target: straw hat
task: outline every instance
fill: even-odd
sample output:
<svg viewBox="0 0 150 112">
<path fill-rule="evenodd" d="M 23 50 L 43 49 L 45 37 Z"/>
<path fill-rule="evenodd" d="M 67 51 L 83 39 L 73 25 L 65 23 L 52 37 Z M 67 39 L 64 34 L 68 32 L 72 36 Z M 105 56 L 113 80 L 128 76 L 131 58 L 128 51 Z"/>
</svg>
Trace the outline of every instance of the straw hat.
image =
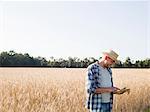
<svg viewBox="0 0 150 112">
<path fill-rule="evenodd" d="M 108 50 L 107 52 L 103 52 L 103 54 L 108 56 L 112 59 L 117 62 L 117 58 L 119 55 L 115 52 L 112 50 Z"/>
</svg>

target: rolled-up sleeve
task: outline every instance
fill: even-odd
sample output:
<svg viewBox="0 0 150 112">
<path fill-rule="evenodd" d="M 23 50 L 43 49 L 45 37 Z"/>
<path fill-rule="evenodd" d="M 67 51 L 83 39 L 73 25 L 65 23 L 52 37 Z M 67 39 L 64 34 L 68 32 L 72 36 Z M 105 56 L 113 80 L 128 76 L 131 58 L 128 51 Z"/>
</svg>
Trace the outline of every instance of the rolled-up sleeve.
<svg viewBox="0 0 150 112">
<path fill-rule="evenodd" d="M 87 71 L 86 78 L 87 76 L 86 83 L 86 88 L 88 93 L 95 93 L 97 86 L 96 87 L 95 77 L 94 73 L 93 73 L 91 68 L 88 68 Z"/>
</svg>

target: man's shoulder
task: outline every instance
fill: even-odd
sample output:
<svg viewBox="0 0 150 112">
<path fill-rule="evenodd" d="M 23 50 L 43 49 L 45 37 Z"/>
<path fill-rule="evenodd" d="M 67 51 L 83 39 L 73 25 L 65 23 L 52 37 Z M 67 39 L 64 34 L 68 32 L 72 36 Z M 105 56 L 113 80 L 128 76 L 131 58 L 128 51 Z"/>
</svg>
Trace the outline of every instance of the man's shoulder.
<svg viewBox="0 0 150 112">
<path fill-rule="evenodd" d="M 97 69 L 99 67 L 97 63 L 98 62 L 95 62 L 91 64 L 86 68 L 89 69 Z"/>
</svg>

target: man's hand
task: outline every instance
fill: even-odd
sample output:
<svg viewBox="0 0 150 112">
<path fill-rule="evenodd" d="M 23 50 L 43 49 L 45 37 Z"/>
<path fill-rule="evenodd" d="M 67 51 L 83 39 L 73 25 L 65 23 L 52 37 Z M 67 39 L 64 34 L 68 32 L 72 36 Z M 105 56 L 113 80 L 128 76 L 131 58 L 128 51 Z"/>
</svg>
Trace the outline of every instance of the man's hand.
<svg viewBox="0 0 150 112">
<path fill-rule="evenodd" d="M 116 94 L 120 94 L 118 95 L 125 93 L 126 91 L 129 95 L 130 91 L 130 89 L 127 89 L 126 87 L 120 90 L 115 91 L 112 93 Z"/>
</svg>

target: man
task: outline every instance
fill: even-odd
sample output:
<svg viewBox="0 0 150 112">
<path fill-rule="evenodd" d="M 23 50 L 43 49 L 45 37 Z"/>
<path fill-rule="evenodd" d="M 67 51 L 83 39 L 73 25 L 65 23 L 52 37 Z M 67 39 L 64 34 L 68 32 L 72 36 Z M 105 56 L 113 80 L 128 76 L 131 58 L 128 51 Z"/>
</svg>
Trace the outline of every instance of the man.
<svg viewBox="0 0 150 112">
<path fill-rule="evenodd" d="M 113 95 L 117 90 L 121 90 L 118 88 L 113 86 L 112 73 L 111 68 L 110 68 L 112 64 L 114 64 L 117 60 L 118 54 L 112 50 L 107 51 L 109 52 L 103 52 L 103 54 L 102 58 L 98 61 L 88 66 L 87 70 L 86 87 L 87 96 L 86 99 L 86 109 L 87 107 L 90 111 L 91 112 L 112 112 L 113 100 Z"/>
</svg>

